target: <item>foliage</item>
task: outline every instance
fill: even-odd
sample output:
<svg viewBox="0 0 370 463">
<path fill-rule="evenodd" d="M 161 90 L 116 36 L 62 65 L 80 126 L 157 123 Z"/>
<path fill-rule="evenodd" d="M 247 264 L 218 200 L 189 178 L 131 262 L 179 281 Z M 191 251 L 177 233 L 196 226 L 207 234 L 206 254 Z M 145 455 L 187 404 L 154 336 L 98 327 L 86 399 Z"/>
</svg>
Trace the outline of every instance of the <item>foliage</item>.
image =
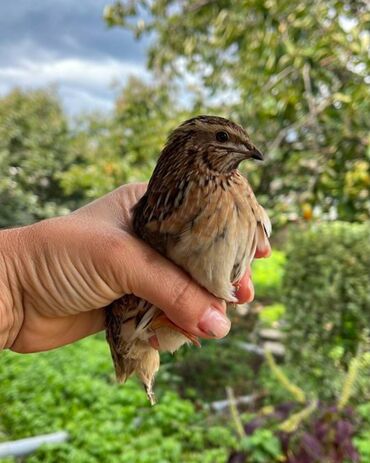
<svg viewBox="0 0 370 463">
<path fill-rule="evenodd" d="M 294 408 L 294 404 L 286 403 L 276 407 L 270 414 L 257 416 L 245 425 L 245 431 L 246 435 L 239 444 L 240 450 L 231 454 L 228 463 L 259 463 L 284 461 L 288 463 L 319 463 L 323 462 L 334 463 L 345 463 L 349 461 L 355 463 L 360 461 L 360 455 L 354 445 L 354 437 L 357 425 L 354 412 L 350 407 L 340 411 L 334 406 L 330 406 L 326 404 L 320 404 L 320 408 L 307 424 L 301 426 L 299 430 L 289 433 L 279 431 L 279 420 L 288 420 L 288 415 Z M 369 437 L 370 429 L 367 429 L 367 437 Z"/>
<path fill-rule="evenodd" d="M 254 139 L 268 154 L 268 161 L 251 175 L 264 203 L 273 209 L 275 222 L 280 223 L 298 217 L 310 218 L 313 212 L 333 214 L 344 220 L 367 220 L 370 215 L 370 157 L 369 138 L 370 120 L 367 116 L 370 111 L 369 60 L 369 29 L 370 13 L 366 1 L 313 0 L 308 4 L 302 0 L 258 0 L 232 1 L 190 0 L 185 2 L 178 0 L 122 0 L 107 6 L 103 14 L 109 26 L 119 25 L 131 30 L 137 38 L 148 32 L 152 39 L 148 54 L 149 67 L 164 79 L 190 81 L 192 89 L 208 103 L 212 102 L 216 111 L 232 116 L 248 128 Z"/>
<path fill-rule="evenodd" d="M 193 347 L 180 349 L 173 357 L 168 355 L 164 357 L 165 369 L 159 377 L 157 382 L 160 387 L 176 387 L 182 396 L 188 397 L 201 402 L 210 402 L 216 400 L 223 400 L 225 396 L 225 389 L 229 386 L 233 387 L 237 394 L 245 394 L 247 390 L 253 392 L 257 388 L 255 372 L 261 361 L 253 355 L 245 352 L 237 346 L 238 335 L 235 329 L 226 339 L 215 341 L 202 340 L 202 346 L 199 350 Z M 243 339 L 249 334 L 244 332 Z"/>
<path fill-rule="evenodd" d="M 27 93 L 19 90 L 15 90 L 0 99 L 0 227 L 26 223 L 65 212 L 69 202 L 73 202 L 76 198 L 63 193 L 57 176 L 69 167 L 75 159 L 68 149 L 68 124 L 59 103 L 53 94 L 48 91 L 32 91 Z"/>
<path fill-rule="evenodd" d="M 280 384 L 295 400 L 296 402 L 301 403 L 306 403 L 306 395 L 304 391 L 293 383 L 276 363 L 272 354 L 266 349 L 265 355 L 268 365 L 271 371 Z"/>
<path fill-rule="evenodd" d="M 64 429 L 70 433 L 70 439 L 67 443 L 44 447 L 26 459 L 27 463 L 100 462 L 135 462 L 139 463 L 176 462 L 181 461 L 191 463 L 203 462 L 218 463 L 225 461 L 227 449 L 235 445 L 235 441 L 228 429 L 215 425 L 207 425 L 203 414 L 197 411 L 189 401 L 182 400 L 174 393 L 166 391 L 161 394 L 159 404 L 151 408 L 141 388 L 134 381 L 130 381 L 123 387 L 113 382 L 111 359 L 105 341 L 98 338 L 90 338 L 59 350 L 25 356 L 7 352 L 2 353 L 0 367 L 0 425 L 8 434 L 1 439 L 15 439 Z"/>
<path fill-rule="evenodd" d="M 274 324 L 282 319 L 285 313 L 285 307 L 283 304 L 277 303 L 275 304 L 268 305 L 263 307 L 263 309 L 260 314 L 259 318 L 262 323 L 263 324 L 269 326 L 273 326 Z"/>
<path fill-rule="evenodd" d="M 338 463 L 366 461 L 359 458 L 367 455 L 370 432 L 368 409 L 368 404 L 359 406 L 357 410 L 347 405 L 355 391 L 355 384 L 360 373 L 360 369 L 368 367 L 369 359 L 369 352 L 360 352 L 352 358 L 348 372 L 344 379 L 340 396 L 335 404 L 315 398 L 307 399 L 307 395 L 290 380 L 286 374 L 275 362 L 271 354 L 266 355 L 271 372 L 276 378 L 280 386 L 294 398 L 294 402 L 285 402 L 273 407 L 266 407 L 249 419 L 243 429 L 237 452 L 230 454 L 229 463 L 239 463 L 272 461 L 270 462 L 285 461 L 289 463 L 320 463 L 324 461 L 330 463 Z M 231 406 L 236 425 L 240 417 L 235 417 L 235 409 Z"/>
<path fill-rule="evenodd" d="M 259 300 L 262 299 L 279 300 L 281 297 L 281 289 L 285 263 L 285 252 L 274 249 L 271 255 L 268 259 L 258 259 L 253 262 L 252 269 L 253 281 L 255 288 L 255 292 L 256 296 Z"/>
<path fill-rule="evenodd" d="M 365 462 L 370 461 L 370 430 L 370 401 L 357 407 L 357 410 L 360 417 L 360 425 L 359 427 L 361 430 L 354 439 L 355 445 L 359 452 L 361 456 L 361 461 L 365 463 Z"/>
<path fill-rule="evenodd" d="M 251 463 L 264 463 L 267 461 L 278 461 L 281 456 L 281 446 L 277 437 L 275 437 L 271 431 L 267 429 L 259 429 L 251 435 L 244 437 L 240 443 L 241 448 L 248 456 L 248 461 Z"/>
<path fill-rule="evenodd" d="M 303 379 L 307 378 L 307 372 L 318 380 L 317 385 L 324 390 L 333 391 L 333 379 L 337 377 L 338 365 L 348 365 L 348 361 L 356 352 L 364 331 L 370 324 L 370 281 L 369 277 L 370 259 L 370 229 L 368 224 L 351 224 L 338 222 L 330 224 L 321 224 L 296 233 L 292 237 L 288 254 L 283 286 L 286 311 L 284 318 L 286 323 L 288 363 L 296 365 L 297 372 Z M 327 367 L 328 359 L 332 359 L 335 366 L 331 369 Z"/>
<path fill-rule="evenodd" d="M 110 115 L 91 114 L 82 116 L 72 123 L 68 123 L 57 97 L 51 90 L 25 91 L 15 90 L 0 100 L 0 227 L 25 224 L 41 219 L 65 213 L 89 200 L 96 198 L 127 182 L 148 180 L 161 149 L 170 130 L 193 113 L 175 104 L 174 89 L 168 86 L 146 84 L 132 77 L 118 95 L 114 112 Z"/>
<path fill-rule="evenodd" d="M 168 134 L 182 119 L 188 117 L 188 113 L 184 112 L 174 101 L 173 90 L 169 87 L 147 84 L 136 78 L 131 78 L 119 94 L 113 115 L 104 117 L 95 115 L 82 118 L 75 132 L 72 148 L 78 153 L 80 162 L 74 165 L 60 176 L 63 189 L 69 194 L 77 192 L 89 198 L 95 198 L 125 183 L 148 180 L 154 168 L 156 161 Z"/>
<path fill-rule="evenodd" d="M 352 442 L 353 436 L 355 432 L 355 425 L 353 413 L 351 409 L 340 411 L 335 407 L 322 407 L 318 415 L 309 426 L 306 432 L 303 432 L 298 441 L 295 445 L 297 449 L 293 454 L 288 456 L 287 463 L 318 463 L 326 460 L 332 463 L 343 463 L 347 461 L 354 463 L 359 462 L 359 455 Z M 292 439 L 290 435 L 285 441 L 285 449 L 287 450 Z"/>
</svg>

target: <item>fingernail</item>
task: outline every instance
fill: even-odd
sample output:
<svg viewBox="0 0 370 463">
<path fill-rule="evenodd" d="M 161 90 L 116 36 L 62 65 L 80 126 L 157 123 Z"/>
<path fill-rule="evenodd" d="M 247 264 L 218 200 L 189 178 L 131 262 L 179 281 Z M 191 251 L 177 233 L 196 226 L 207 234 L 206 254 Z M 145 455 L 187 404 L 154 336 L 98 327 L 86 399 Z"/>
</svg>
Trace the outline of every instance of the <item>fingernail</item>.
<svg viewBox="0 0 370 463">
<path fill-rule="evenodd" d="M 230 330 L 231 323 L 229 319 L 218 310 L 214 307 L 210 307 L 203 316 L 201 320 L 198 325 L 198 328 L 208 335 L 217 338 L 221 338 L 227 335 Z"/>
</svg>

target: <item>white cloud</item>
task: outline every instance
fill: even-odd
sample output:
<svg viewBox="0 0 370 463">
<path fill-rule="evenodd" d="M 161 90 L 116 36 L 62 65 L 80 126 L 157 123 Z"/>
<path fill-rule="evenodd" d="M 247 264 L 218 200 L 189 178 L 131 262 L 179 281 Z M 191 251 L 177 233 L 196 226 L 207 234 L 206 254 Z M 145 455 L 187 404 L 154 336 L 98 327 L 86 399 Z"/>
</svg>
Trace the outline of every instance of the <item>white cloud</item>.
<svg viewBox="0 0 370 463">
<path fill-rule="evenodd" d="M 68 87 L 70 86 L 64 86 L 59 89 L 59 94 L 67 113 L 73 115 L 91 111 L 108 112 L 113 109 L 114 103 L 113 92 L 106 92 L 109 94 L 102 96 L 97 95 L 82 88 Z"/>
<path fill-rule="evenodd" d="M 106 111 L 112 108 L 114 95 L 113 94 L 112 83 L 124 83 L 130 75 L 138 75 L 144 78 L 148 78 L 148 73 L 142 65 L 120 61 L 113 59 L 108 59 L 97 61 L 73 58 L 63 58 L 37 62 L 24 59 L 20 61 L 15 65 L 0 67 L 0 93 L 6 93 L 13 87 L 30 88 L 36 88 L 56 85 L 66 108 L 71 113 L 87 110 L 101 110 Z"/>
</svg>

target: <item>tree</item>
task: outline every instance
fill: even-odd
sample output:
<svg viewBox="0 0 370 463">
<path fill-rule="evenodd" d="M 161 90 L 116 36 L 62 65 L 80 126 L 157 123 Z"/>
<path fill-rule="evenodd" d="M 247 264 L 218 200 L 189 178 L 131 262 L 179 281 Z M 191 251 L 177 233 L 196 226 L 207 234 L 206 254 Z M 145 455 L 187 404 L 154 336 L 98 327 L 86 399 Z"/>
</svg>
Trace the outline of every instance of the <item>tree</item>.
<svg viewBox="0 0 370 463">
<path fill-rule="evenodd" d="M 205 96 L 206 103 L 217 103 L 216 109 L 240 121 L 267 152 L 267 161 L 259 174 L 252 172 L 252 178 L 266 204 L 274 209 L 276 222 L 303 215 L 310 218 L 312 209 L 330 216 L 348 220 L 367 220 L 370 216 L 370 160 L 369 137 L 370 127 L 369 52 L 370 36 L 369 32 L 370 12 L 364 0 L 309 0 L 247 0 L 241 1 L 181 0 L 127 0 L 117 2 L 105 8 L 104 16 L 108 25 L 129 28 L 138 38 L 147 33 L 151 34 L 152 44 L 148 52 L 148 64 L 155 74 L 171 80 L 192 76 Z"/>
<path fill-rule="evenodd" d="M 62 185 L 66 193 L 70 194 L 75 193 L 81 194 L 88 198 L 95 198 L 127 182 L 148 180 L 168 134 L 182 119 L 189 116 L 188 112 L 175 104 L 174 89 L 159 85 L 150 85 L 136 78 L 130 78 L 117 99 L 113 115 L 105 116 L 98 116 L 94 115 L 81 119 L 80 123 L 75 132 L 72 143 L 73 149 L 78 155 L 79 163 L 75 164 L 61 176 Z"/>
<path fill-rule="evenodd" d="M 60 213 L 67 212 L 69 201 L 72 203 L 77 198 L 64 196 L 58 177 L 73 161 L 73 157 L 68 148 L 68 125 L 58 100 L 52 92 L 43 90 L 27 92 L 16 89 L 0 100 L 0 227 L 24 224 Z"/>
<path fill-rule="evenodd" d="M 95 114 L 85 115 L 69 123 L 55 94 L 50 90 L 27 91 L 15 90 L 0 99 L 0 227 L 26 224 L 45 218 L 65 213 L 127 182 L 148 180 L 153 169 L 157 158 L 170 130 L 191 114 L 175 104 L 175 88 L 161 85 L 150 85 L 132 77 L 118 96 L 113 114 L 103 115 Z"/>
</svg>

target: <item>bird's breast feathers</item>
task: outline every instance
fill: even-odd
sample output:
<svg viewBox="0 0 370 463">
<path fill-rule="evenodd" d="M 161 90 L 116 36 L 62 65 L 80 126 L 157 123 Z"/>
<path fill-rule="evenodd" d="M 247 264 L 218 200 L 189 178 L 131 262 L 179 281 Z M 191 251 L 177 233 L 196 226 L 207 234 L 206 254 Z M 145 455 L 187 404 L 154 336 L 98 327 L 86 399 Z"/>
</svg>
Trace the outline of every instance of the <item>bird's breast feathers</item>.
<svg viewBox="0 0 370 463">
<path fill-rule="evenodd" d="M 231 302 L 236 302 L 233 284 L 240 280 L 254 256 L 257 246 L 262 248 L 270 232 L 271 226 L 266 213 L 258 203 L 247 180 L 236 170 L 231 176 L 219 176 L 211 181 L 204 178 L 185 182 L 185 189 L 178 188 L 178 191 L 164 192 L 156 198 L 156 203 L 163 206 L 172 196 L 171 213 L 164 213 L 162 208 L 147 216 L 144 234 L 146 240 L 189 273 L 196 281 L 218 297 Z M 181 207 L 174 207 L 177 201 Z M 150 190 L 147 197 L 150 201 Z"/>
</svg>

